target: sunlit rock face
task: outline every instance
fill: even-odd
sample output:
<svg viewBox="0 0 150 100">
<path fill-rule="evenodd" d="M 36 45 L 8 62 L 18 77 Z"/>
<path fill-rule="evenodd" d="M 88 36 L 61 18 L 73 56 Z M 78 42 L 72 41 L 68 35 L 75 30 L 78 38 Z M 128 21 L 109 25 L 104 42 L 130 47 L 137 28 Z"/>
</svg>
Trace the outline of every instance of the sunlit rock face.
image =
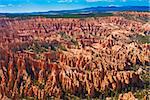
<svg viewBox="0 0 150 100">
<path fill-rule="evenodd" d="M 132 92 L 127 92 L 129 93 L 121 94 L 120 93 L 118 100 L 136 100 L 136 99 L 133 94 Z"/>
<path fill-rule="evenodd" d="M 68 18 L 70 19 L 60 18 L 44 18 L 40 17 L 27 19 L 11 18 L 0 18 L 0 98 L 4 100 L 14 99 L 29 98 L 34 98 L 42 100 L 55 97 L 53 98 L 66 99 L 69 95 L 77 96 L 83 98 L 87 96 L 93 98 L 101 96 L 103 94 L 109 94 L 108 95 L 113 92 L 120 92 L 124 90 L 129 87 L 134 88 L 143 88 L 145 81 L 139 76 L 146 71 L 144 68 L 139 69 L 134 69 L 135 66 L 149 66 L 150 62 L 149 56 L 150 56 L 149 34 L 145 34 L 145 32 L 150 32 L 149 24 L 144 21 L 140 20 L 131 20 L 125 17 L 119 15 L 123 13 L 118 13 L 115 15 L 110 17 L 106 17 L 78 19 Z M 131 12 L 123 12 L 127 15 L 132 15 L 149 18 L 149 13 Z M 119 95 L 119 100 L 125 100 L 126 96 L 132 100 L 136 99 L 135 98 L 132 93 L 128 92 L 128 93 Z"/>
</svg>

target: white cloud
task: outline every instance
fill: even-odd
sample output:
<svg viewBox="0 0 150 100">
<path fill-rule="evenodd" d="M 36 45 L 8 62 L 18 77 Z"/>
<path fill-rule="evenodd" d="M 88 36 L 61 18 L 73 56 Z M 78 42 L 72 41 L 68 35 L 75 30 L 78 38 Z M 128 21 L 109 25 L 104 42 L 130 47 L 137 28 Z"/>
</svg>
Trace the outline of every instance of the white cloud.
<svg viewBox="0 0 150 100">
<path fill-rule="evenodd" d="M 88 2 L 94 2 L 103 1 L 112 2 L 114 0 L 85 0 Z"/>
<path fill-rule="evenodd" d="M 123 0 L 121 1 L 126 2 L 128 0 Z"/>
<path fill-rule="evenodd" d="M 67 2 L 72 2 L 74 0 L 59 0 L 58 2 L 60 3 Z"/>
<path fill-rule="evenodd" d="M 14 5 L 12 4 L 8 4 L 6 5 L 0 5 L 0 8 L 8 7 L 12 7 Z"/>
<path fill-rule="evenodd" d="M 113 7 L 111 6 L 120 7 L 120 5 L 116 5 L 110 4 L 112 5 L 108 5 L 108 7 Z"/>
<path fill-rule="evenodd" d="M 8 5 L 0 5 L 0 8 L 6 7 Z"/>
<path fill-rule="evenodd" d="M 85 0 L 88 2 L 97 2 L 102 1 L 111 2 L 116 1 L 117 3 L 117 0 Z M 119 1 L 125 2 L 129 1 L 127 0 L 121 0 Z M 137 0 L 138 1 L 143 1 L 141 0 Z M 136 1 L 136 0 L 132 0 L 132 1 Z"/>
</svg>

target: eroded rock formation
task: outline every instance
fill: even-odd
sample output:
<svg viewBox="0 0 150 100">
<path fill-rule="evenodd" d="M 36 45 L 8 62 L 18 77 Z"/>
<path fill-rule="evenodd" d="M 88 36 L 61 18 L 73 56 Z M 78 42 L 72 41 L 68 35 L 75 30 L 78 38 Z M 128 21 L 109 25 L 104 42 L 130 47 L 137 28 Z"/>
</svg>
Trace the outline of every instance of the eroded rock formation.
<svg viewBox="0 0 150 100">
<path fill-rule="evenodd" d="M 150 45 L 147 43 L 142 44 L 137 41 L 131 37 L 138 36 L 145 36 L 144 31 L 150 31 L 150 27 L 146 27 L 145 23 L 129 20 L 123 17 L 115 16 L 110 17 L 95 18 L 79 19 L 71 19 L 40 18 L 42 17 L 28 19 L 8 18 L 0 18 L 0 94 L 1 92 L 0 99 L 7 99 L 6 97 L 15 99 L 31 97 L 43 100 L 52 97 L 60 98 L 64 98 L 64 95 L 68 94 L 85 97 L 87 93 L 89 97 L 94 97 L 103 93 L 110 92 L 120 91 L 130 87 L 136 88 L 143 87 L 144 81 L 139 77 L 140 73 L 133 70 L 132 69 L 134 65 L 145 65 L 149 66 L 150 60 L 149 58 L 150 54 Z M 124 95 L 119 97 L 119 100 L 126 100 Z M 132 94 L 128 93 L 127 97 L 131 97 L 134 100 L 134 96 Z M 144 14 L 135 14 L 138 16 L 148 17 Z"/>
</svg>

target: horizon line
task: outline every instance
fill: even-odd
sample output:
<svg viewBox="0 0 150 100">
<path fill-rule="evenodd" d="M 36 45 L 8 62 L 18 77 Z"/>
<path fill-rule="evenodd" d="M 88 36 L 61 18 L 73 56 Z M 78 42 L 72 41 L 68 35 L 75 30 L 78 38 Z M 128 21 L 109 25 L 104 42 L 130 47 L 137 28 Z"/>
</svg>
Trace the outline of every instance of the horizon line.
<svg viewBox="0 0 150 100">
<path fill-rule="evenodd" d="M 149 8 L 148 12 L 149 10 L 150 12 L 150 6 L 146 6 L 144 5 L 140 6 L 136 5 L 134 6 L 130 6 L 116 5 L 108 5 L 106 6 L 96 6 L 90 7 L 86 7 L 75 9 L 71 9 L 57 10 L 53 10 L 39 11 L 31 11 L 27 12 L 29 11 L 21 12 L 0 12 L 0 14 L 22 14 L 27 13 L 25 14 L 32 13 L 39 13 L 46 12 L 50 12 L 57 11 L 55 12 L 59 11 L 57 12 L 62 11 L 67 11 L 76 10 L 80 10 L 90 8 L 103 7 L 148 7 Z"/>
</svg>

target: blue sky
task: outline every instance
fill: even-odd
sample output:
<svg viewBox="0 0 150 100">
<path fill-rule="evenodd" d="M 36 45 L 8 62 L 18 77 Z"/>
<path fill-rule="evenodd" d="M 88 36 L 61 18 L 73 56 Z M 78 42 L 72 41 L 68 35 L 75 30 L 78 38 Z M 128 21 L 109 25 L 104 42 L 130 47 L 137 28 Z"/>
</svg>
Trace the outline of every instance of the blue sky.
<svg viewBox="0 0 150 100">
<path fill-rule="evenodd" d="M 41 11 L 58 10 L 62 10 L 77 9 L 89 7 L 102 6 L 150 6 L 149 0 L 0 0 L 0 11 L 1 13 L 5 13 L 10 12 L 8 13 L 23 12 L 32 12 Z"/>
</svg>

